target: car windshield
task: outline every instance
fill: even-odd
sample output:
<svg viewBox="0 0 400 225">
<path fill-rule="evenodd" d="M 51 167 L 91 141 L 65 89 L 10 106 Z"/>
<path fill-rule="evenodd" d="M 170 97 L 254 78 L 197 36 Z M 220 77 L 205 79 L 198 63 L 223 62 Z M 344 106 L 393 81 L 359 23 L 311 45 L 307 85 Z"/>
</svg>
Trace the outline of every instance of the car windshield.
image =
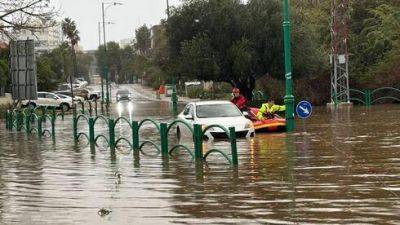
<svg viewBox="0 0 400 225">
<path fill-rule="evenodd" d="M 129 91 L 127 90 L 119 90 L 117 94 L 124 95 L 128 95 L 129 93 Z"/>
<path fill-rule="evenodd" d="M 62 94 L 58 94 L 56 95 L 63 99 L 65 99 L 69 97 L 70 96 L 67 96 Z"/>
<path fill-rule="evenodd" d="M 204 118 L 223 117 L 237 117 L 242 116 L 241 112 L 240 111 L 235 105 L 231 104 L 211 104 L 209 105 L 198 105 L 196 108 L 196 113 L 198 118 Z"/>
</svg>

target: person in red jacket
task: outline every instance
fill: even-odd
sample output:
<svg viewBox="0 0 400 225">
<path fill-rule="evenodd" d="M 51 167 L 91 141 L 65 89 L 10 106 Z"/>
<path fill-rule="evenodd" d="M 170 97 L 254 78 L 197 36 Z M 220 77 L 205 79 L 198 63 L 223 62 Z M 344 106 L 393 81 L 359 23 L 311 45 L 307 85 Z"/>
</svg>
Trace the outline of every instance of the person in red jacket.
<svg viewBox="0 0 400 225">
<path fill-rule="evenodd" d="M 246 104 L 247 100 L 244 96 L 240 94 L 240 90 L 237 88 L 233 88 L 232 92 L 233 98 L 232 96 L 231 102 L 235 104 L 241 111 L 246 110 Z"/>
</svg>

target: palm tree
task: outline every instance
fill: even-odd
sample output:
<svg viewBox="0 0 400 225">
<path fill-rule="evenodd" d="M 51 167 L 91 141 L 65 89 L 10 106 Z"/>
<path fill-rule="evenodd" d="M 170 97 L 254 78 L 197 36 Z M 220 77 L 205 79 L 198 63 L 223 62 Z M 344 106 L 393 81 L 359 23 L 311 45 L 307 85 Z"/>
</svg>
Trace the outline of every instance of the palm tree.
<svg viewBox="0 0 400 225">
<path fill-rule="evenodd" d="M 74 21 L 69 18 L 65 18 L 62 22 L 62 29 L 63 35 L 67 37 L 67 39 L 69 39 L 71 46 L 71 50 L 73 58 L 74 70 L 73 76 L 77 75 L 77 67 L 76 52 L 75 48 L 79 41 L 80 41 L 79 32 L 77 29 L 75 21 Z M 72 74 L 70 74 L 70 77 L 71 93 L 73 97 L 72 78 Z"/>
</svg>

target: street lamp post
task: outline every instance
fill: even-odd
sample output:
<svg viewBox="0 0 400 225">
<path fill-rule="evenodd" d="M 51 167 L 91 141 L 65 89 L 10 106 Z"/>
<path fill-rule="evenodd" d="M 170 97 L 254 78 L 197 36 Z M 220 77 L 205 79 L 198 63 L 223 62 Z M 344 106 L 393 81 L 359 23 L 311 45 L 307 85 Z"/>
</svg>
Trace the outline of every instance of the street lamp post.
<svg viewBox="0 0 400 225">
<path fill-rule="evenodd" d="M 105 55 L 103 69 L 103 75 L 107 76 L 106 77 L 106 104 L 108 108 L 108 106 L 110 102 L 109 83 L 109 74 L 108 69 L 107 50 L 107 46 L 105 28 L 105 10 L 109 7 L 111 6 L 122 5 L 122 3 L 114 2 L 106 2 L 108 3 L 102 2 L 102 14 L 103 32 L 104 51 Z M 106 9 L 105 6 L 105 5 L 108 5 Z"/>
<path fill-rule="evenodd" d="M 291 47 L 290 32 L 291 26 L 289 12 L 289 0 L 283 0 L 283 21 L 284 43 L 284 51 L 285 73 L 285 79 L 286 93 L 284 99 L 285 104 L 286 108 L 285 114 L 286 122 L 286 128 L 287 132 L 293 132 L 295 124 L 294 123 L 294 97 L 292 91 L 292 76 L 291 53 Z"/>
<path fill-rule="evenodd" d="M 104 101 L 104 74 L 102 74 L 101 77 L 101 102 L 103 105 Z M 98 22 L 98 26 L 99 38 L 99 48 L 101 45 L 101 22 Z"/>
</svg>

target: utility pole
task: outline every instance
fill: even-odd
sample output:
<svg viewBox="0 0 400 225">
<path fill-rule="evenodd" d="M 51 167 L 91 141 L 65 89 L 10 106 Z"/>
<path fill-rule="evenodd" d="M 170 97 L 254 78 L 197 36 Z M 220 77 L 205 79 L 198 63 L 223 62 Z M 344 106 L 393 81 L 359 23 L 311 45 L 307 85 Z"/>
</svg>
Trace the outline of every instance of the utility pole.
<svg viewBox="0 0 400 225">
<path fill-rule="evenodd" d="M 109 81 L 108 69 L 107 50 L 107 46 L 105 30 L 105 11 L 104 7 L 105 3 L 103 1 L 102 4 L 102 19 L 103 33 L 104 51 L 104 56 L 103 73 L 103 77 L 105 74 L 106 82 L 106 104 L 108 108 L 109 102 L 109 93 L 108 89 Z"/>
<path fill-rule="evenodd" d="M 103 78 L 104 74 L 101 74 L 100 78 L 101 76 L 101 102 L 104 103 L 104 76 Z M 99 47 L 98 51 L 100 51 L 101 41 L 101 22 L 98 22 L 98 29 L 99 35 L 98 33 L 99 43 Z M 99 65 L 99 62 L 98 63 Z"/>
<path fill-rule="evenodd" d="M 169 0 L 166 0 L 167 6 L 167 19 L 169 19 L 170 15 L 169 2 Z"/>
<path fill-rule="evenodd" d="M 349 34 L 348 23 L 349 18 L 348 14 L 349 4 L 349 0 L 332 0 L 331 11 L 331 26 L 332 48 L 332 52 L 331 61 L 332 65 L 331 82 L 331 104 L 337 105 L 343 103 L 350 103 L 349 84 L 349 76 L 348 65 L 349 61 L 348 46 L 348 32 Z"/>
<path fill-rule="evenodd" d="M 176 115 L 177 115 L 177 109 L 178 97 L 176 87 L 176 83 L 175 74 L 172 78 L 172 86 L 173 88 L 171 98 L 172 103 L 173 107 L 173 114 Z M 167 19 L 169 19 L 170 15 L 169 0 L 166 0 L 167 6 Z"/>
<path fill-rule="evenodd" d="M 106 104 L 108 108 L 108 106 L 110 102 L 109 79 L 109 72 L 107 54 L 107 46 L 105 28 L 105 11 L 107 8 L 111 6 L 122 5 L 122 3 L 114 2 L 107 3 L 103 2 L 102 3 L 102 14 L 103 32 L 104 51 L 105 55 L 103 69 L 103 75 L 105 75 L 106 79 Z M 108 7 L 106 8 L 105 9 L 105 5 L 108 5 Z"/>
<path fill-rule="evenodd" d="M 285 73 L 285 78 L 286 94 L 284 98 L 285 105 L 286 109 L 285 112 L 286 124 L 286 128 L 287 132 L 292 132 L 295 126 L 294 119 L 294 97 L 292 91 L 292 75 L 291 52 L 291 44 L 290 33 L 291 27 L 289 11 L 290 3 L 289 5 L 289 0 L 283 0 L 283 21 L 284 43 L 284 51 Z"/>
</svg>

